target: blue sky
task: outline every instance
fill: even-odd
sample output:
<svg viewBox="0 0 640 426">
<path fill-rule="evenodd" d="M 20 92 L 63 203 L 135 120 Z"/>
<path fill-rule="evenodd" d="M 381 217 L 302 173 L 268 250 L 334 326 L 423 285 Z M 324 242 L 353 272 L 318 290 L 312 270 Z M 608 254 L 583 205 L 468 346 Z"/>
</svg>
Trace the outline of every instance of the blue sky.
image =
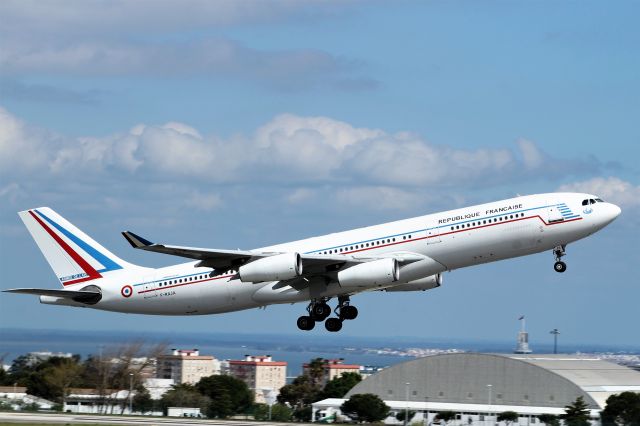
<svg viewBox="0 0 640 426">
<path fill-rule="evenodd" d="M 355 335 L 510 339 L 517 332 L 517 316 L 527 314 L 532 340 L 548 340 L 548 330 L 559 327 L 566 341 L 625 345 L 640 341 L 637 318 L 640 211 L 640 108 L 638 2 L 376 2 L 248 1 L 176 2 L 8 1 L 0 3 L 0 251 L 1 287 L 56 287 L 56 280 L 16 215 L 16 211 L 47 204 L 122 257 L 147 266 L 167 265 L 175 259 L 132 251 L 118 232 L 127 229 L 167 243 L 225 248 L 250 248 L 522 194 L 570 190 L 594 192 L 624 208 L 620 219 L 599 234 L 569 247 L 567 274 L 553 273 L 550 253 L 447 273 L 443 288 L 418 294 L 366 294 L 355 299 L 362 315 L 342 332 Z M 0 324 L 5 327 L 156 330 L 297 332 L 294 323 L 304 306 L 280 306 L 219 316 L 172 318 L 125 315 L 43 306 L 27 296 L 0 295 Z"/>
</svg>

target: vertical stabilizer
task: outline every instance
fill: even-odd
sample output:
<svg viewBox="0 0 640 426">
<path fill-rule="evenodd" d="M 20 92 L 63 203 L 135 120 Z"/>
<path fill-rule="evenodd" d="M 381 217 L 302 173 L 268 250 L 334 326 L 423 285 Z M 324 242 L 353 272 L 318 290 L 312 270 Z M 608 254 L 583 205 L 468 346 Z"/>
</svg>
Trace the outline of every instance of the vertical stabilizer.
<svg viewBox="0 0 640 426">
<path fill-rule="evenodd" d="M 135 266 L 123 261 L 47 206 L 23 211 L 18 213 L 43 254 L 63 286 L 67 286 L 86 282 L 101 278 L 109 272 Z"/>
</svg>

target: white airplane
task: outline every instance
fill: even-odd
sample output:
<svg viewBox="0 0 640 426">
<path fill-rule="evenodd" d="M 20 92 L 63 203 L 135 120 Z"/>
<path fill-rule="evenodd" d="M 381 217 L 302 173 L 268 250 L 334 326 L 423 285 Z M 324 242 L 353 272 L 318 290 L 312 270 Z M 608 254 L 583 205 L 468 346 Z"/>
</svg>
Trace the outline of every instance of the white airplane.
<svg viewBox="0 0 640 426">
<path fill-rule="evenodd" d="M 374 290 L 397 291 L 429 290 L 442 285 L 442 272 L 480 264 L 552 250 L 556 260 L 554 267 L 557 272 L 564 272 L 567 266 L 562 260 L 567 244 L 589 236 L 612 222 L 621 212 L 620 208 L 593 195 L 576 193 L 550 193 L 520 197 L 251 250 L 224 250 L 175 246 L 153 243 L 131 232 L 122 233 L 134 248 L 188 258 L 196 261 L 156 269 L 133 265 L 117 257 L 51 209 L 46 207 L 19 212 L 20 216 L 61 283 L 64 289 L 11 289 L 6 292 L 40 295 L 40 303 L 98 309 L 117 312 L 162 315 L 199 315 L 229 312 L 278 304 L 308 301 L 307 314 L 298 318 L 297 325 L 302 330 L 312 330 L 317 322 L 324 322 L 327 331 L 336 332 L 342 328 L 343 321 L 355 319 L 359 311 L 350 302 L 350 297 L 358 293 Z M 337 299 L 334 318 L 327 302 L 333 298 Z"/>
</svg>

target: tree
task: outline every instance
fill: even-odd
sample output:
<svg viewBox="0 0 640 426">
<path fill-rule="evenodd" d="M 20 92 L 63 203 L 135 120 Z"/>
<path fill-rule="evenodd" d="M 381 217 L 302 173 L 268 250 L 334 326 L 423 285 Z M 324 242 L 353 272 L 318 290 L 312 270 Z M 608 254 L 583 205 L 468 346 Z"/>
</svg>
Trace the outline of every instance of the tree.
<svg viewBox="0 0 640 426">
<path fill-rule="evenodd" d="M 136 388 L 136 392 L 132 400 L 133 410 L 139 412 L 144 413 L 152 411 L 155 405 L 147 389 L 143 386 L 139 386 Z"/>
<path fill-rule="evenodd" d="M 590 419 L 590 413 L 588 408 L 588 404 L 585 402 L 583 397 L 579 396 L 572 404 L 565 406 L 565 414 L 560 416 L 564 421 L 565 426 L 590 426 L 589 417 Z"/>
<path fill-rule="evenodd" d="M 288 407 L 284 405 L 280 404 L 274 404 L 271 408 L 271 420 L 274 421 L 284 422 L 291 421 L 292 417 L 292 410 Z M 269 406 L 266 404 L 256 404 L 254 407 L 254 416 L 255 420 L 269 420 Z"/>
<path fill-rule="evenodd" d="M 164 393 L 160 401 L 161 406 L 166 415 L 168 407 L 183 407 L 200 408 L 201 412 L 206 412 L 211 401 L 208 397 L 204 396 L 200 393 L 197 390 L 194 386 L 186 384 L 182 384 L 180 385 L 176 385 L 170 390 Z"/>
<path fill-rule="evenodd" d="M 559 420 L 557 416 L 552 414 L 542 414 L 538 416 L 539 421 L 549 426 L 559 426 L 560 424 Z"/>
<path fill-rule="evenodd" d="M 308 375 L 302 375 L 295 378 L 292 383 L 282 387 L 277 398 L 281 404 L 288 404 L 296 409 L 300 409 L 311 404 L 319 399 L 320 392 L 319 388 Z"/>
<path fill-rule="evenodd" d="M 325 365 L 327 361 L 322 358 L 316 358 L 311 360 L 307 367 L 306 371 L 306 375 L 311 379 L 312 384 L 319 387 L 321 383 L 324 376 Z"/>
<path fill-rule="evenodd" d="M 202 394 L 210 398 L 211 402 L 207 411 L 207 416 L 214 418 L 225 418 L 237 413 L 245 412 L 250 409 L 253 403 L 254 396 L 245 382 L 234 377 L 223 375 L 212 375 L 214 376 L 204 377 L 196 384 L 196 389 Z"/>
<path fill-rule="evenodd" d="M 296 408 L 293 412 L 293 417 L 296 421 L 303 422 L 308 422 L 312 421 L 312 413 L 313 411 L 311 406 L 310 405 L 306 405 L 306 406 Z"/>
<path fill-rule="evenodd" d="M 98 356 L 89 356 L 83 365 L 84 371 L 79 380 L 82 387 L 97 388 L 99 396 L 97 402 L 102 405 L 102 411 L 108 406 L 116 403 L 110 396 L 114 390 L 129 389 L 131 380 L 135 389 L 141 385 L 143 370 L 149 368 L 154 359 L 165 352 L 167 345 L 162 342 L 154 345 L 150 345 L 140 339 L 111 348 Z M 123 400 L 120 408 L 122 414 L 127 404 L 128 398 Z"/>
<path fill-rule="evenodd" d="M 513 411 L 506 411 L 501 413 L 500 413 L 497 418 L 498 423 L 499 422 L 505 422 L 509 425 L 513 422 L 518 421 L 519 417 L 518 413 L 517 413 Z"/>
<path fill-rule="evenodd" d="M 601 413 L 601 419 L 603 426 L 609 426 L 620 425 L 629 426 L 631 425 L 636 426 L 640 426 L 640 394 L 629 391 L 610 396 L 606 401 L 606 407 Z"/>
<path fill-rule="evenodd" d="M 452 420 L 456 417 L 456 413 L 452 411 L 441 411 L 437 413 L 436 418 L 440 420 L 445 422 L 445 424 Z"/>
<path fill-rule="evenodd" d="M 64 405 L 66 397 L 72 384 L 78 380 L 82 370 L 82 366 L 72 359 L 66 359 L 57 365 L 48 368 L 43 371 L 43 376 L 44 380 L 49 386 L 51 388 L 52 394 L 56 396 L 57 401 Z"/>
<path fill-rule="evenodd" d="M 366 422 L 371 423 L 383 420 L 389 415 L 389 408 L 377 395 L 371 394 L 356 394 L 342 404 L 341 409 L 342 413 L 350 418 L 359 422 Z"/>
<path fill-rule="evenodd" d="M 334 378 L 327 383 L 319 396 L 319 400 L 329 398 L 341 398 L 363 379 L 359 373 L 347 372 L 339 376 Z"/>
<path fill-rule="evenodd" d="M 26 357 L 18 357 L 13 363 L 10 371 L 12 376 L 15 377 L 15 383 L 27 387 L 27 393 L 50 400 L 54 400 L 63 403 L 69 387 L 77 384 L 82 371 L 82 366 L 78 363 L 79 357 L 65 358 L 67 357 L 51 357 L 43 361 L 33 363 Z"/>
</svg>

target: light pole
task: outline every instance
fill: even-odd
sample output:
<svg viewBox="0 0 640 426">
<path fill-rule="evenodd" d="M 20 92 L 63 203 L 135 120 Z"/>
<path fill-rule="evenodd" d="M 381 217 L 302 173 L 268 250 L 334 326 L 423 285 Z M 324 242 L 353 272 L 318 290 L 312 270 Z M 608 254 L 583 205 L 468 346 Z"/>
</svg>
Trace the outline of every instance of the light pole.
<svg viewBox="0 0 640 426">
<path fill-rule="evenodd" d="M 554 338 L 554 354 L 557 354 L 557 340 L 558 336 L 560 333 L 558 329 L 556 328 L 554 328 L 551 332 L 550 330 L 550 334 L 553 334 Z"/>
<path fill-rule="evenodd" d="M 492 395 L 492 384 L 487 384 L 488 394 L 488 414 L 487 418 L 489 419 L 491 413 Z"/>
<path fill-rule="evenodd" d="M 405 397 L 405 409 L 404 422 L 404 426 L 407 426 L 408 422 L 408 414 L 409 390 L 410 383 L 408 382 L 406 382 Z"/>
<path fill-rule="evenodd" d="M 133 414 L 132 413 L 132 401 L 133 395 L 132 396 L 133 379 L 133 373 L 130 372 L 129 375 L 130 380 L 129 397 L 129 415 Z"/>
</svg>

